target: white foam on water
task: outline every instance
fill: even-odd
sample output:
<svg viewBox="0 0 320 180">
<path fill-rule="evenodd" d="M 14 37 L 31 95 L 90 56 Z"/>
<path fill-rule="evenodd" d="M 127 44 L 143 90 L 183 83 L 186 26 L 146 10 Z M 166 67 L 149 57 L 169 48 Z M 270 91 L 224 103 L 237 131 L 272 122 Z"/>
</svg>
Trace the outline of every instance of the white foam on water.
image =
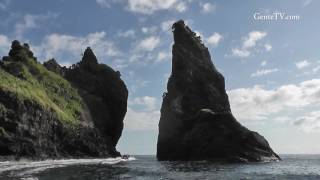
<svg viewBox="0 0 320 180">
<path fill-rule="evenodd" d="M 120 157 L 116 157 L 118 158 L 95 159 L 67 159 L 55 160 L 33 161 L 24 160 L 22 161 L 10 161 L 0 162 L 0 174 L 10 171 L 20 171 L 14 174 L 19 177 L 29 175 L 37 173 L 44 171 L 48 169 L 64 167 L 74 165 L 79 165 L 108 164 L 113 165 L 111 164 L 116 164 L 121 162 L 132 161 L 136 159 L 133 157 L 129 157 L 128 159 L 124 159 Z M 29 177 L 32 178 L 34 177 Z"/>
<path fill-rule="evenodd" d="M 136 158 L 131 156 L 128 158 L 128 161 L 132 161 L 136 160 Z"/>
<path fill-rule="evenodd" d="M 21 178 L 21 180 L 38 180 L 38 178 L 34 177 L 29 177 L 25 178 Z"/>
</svg>

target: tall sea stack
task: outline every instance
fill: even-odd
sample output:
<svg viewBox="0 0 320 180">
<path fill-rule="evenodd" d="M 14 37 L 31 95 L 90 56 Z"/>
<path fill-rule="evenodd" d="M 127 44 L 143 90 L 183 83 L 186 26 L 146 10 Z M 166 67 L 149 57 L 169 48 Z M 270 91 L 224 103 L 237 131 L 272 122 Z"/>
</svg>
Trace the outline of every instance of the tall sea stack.
<svg viewBox="0 0 320 180">
<path fill-rule="evenodd" d="M 159 132 L 157 148 L 157 156 L 158 160 L 208 160 L 228 162 L 252 162 L 276 160 L 280 159 L 278 155 L 273 152 L 265 138 L 241 125 L 233 116 L 225 89 L 225 84 L 223 75 L 219 73 L 213 64 L 207 47 L 205 47 L 200 38 L 181 20 L 173 24 L 174 43 L 172 53 L 172 72 L 167 85 L 167 93 L 164 94 L 159 125 Z"/>
</svg>

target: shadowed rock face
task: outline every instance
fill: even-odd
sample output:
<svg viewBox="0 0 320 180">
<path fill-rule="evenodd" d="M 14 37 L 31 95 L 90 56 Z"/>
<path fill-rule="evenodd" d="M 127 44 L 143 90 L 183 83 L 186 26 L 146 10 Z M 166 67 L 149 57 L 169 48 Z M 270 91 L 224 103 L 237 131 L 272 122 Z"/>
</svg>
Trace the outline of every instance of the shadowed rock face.
<svg viewBox="0 0 320 180">
<path fill-rule="evenodd" d="M 249 130 L 240 124 L 233 116 L 231 112 L 227 94 L 226 95 L 224 77 L 217 70 L 214 66 L 207 48 L 202 43 L 199 37 L 186 26 L 183 21 L 178 21 L 173 25 L 174 43 L 172 53 L 172 72 L 167 85 L 167 93 L 164 94 L 159 125 L 159 132 L 157 148 L 157 156 L 158 160 L 208 160 L 234 162 L 263 161 L 268 160 L 276 160 L 281 159 L 273 151 L 266 140 L 262 136 L 255 132 Z"/>
<path fill-rule="evenodd" d="M 65 78 L 74 85 L 88 106 L 89 112 L 92 119 L 97 128 L 107 137 L 111 138 L 112 145 L 115 147 L 122 133 L 123 127 L 123 120 L 127 110 L 127 105 L 128 91 L 126 86 L 120 77 L 120 71 L 115 71 L 110 67 L 104 64 L 98 64 L 97 58 L 89 46 L 85 51 L 82 60 L 78 63 L 72 66 L 65 71 Z"/>
</svg>

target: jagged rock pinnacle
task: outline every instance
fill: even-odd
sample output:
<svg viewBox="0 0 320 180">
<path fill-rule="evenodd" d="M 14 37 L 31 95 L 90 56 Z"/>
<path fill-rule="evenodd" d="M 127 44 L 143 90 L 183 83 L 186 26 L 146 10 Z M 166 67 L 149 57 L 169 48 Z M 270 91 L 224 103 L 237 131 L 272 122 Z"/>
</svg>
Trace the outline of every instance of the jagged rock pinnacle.
<svg viewBox="0 0 320 180">
<path fill-rule="evenodd" d="M 251 161 L 278 160 L 278 155 L 274 153 L 265 139 L 257 133 L 249 130 L 240 124 L 232 115 L 227 94 L 225 88 L 224 77 L 217 70 L 212 63 L 209 51 L 193 31 L 181 20 L 173 24 L 174 43 L 172 53 L 172 72 L 167 85 L 168 92 L 164 95 L 161 111 L 161 116 L 159 124 L 159 132 L 157 148 L 157 156 L 158 160 L 205 160 L 246 162 Z"/>
<path fill-rule="evenodd" d="M 87 47 L 86 50 L 85 50 L 81 61 L 80 64 L 83 67 L 85 67 L 89 69 L 93 69 L 98 65 L 98 61 L 95 55 L 90 47 Z"/>
<path fill-rule="evenodd" d="M 33 56 L 33 52 L 30 49 L 29 45 L 26 43 L 25 42 L 22 46 L 18 40 L 14 40 L 13 42 L 12 40 L 11 48 L 9 52 L 9 56 L 12 57 L 17 58 L 19 60 L 23 60 L 28 57 L 28 58 L 32 58 L 36 60 L 37 59 Z"/>
<path fill-rule="evenodd" d="M 188 26 L 186 26 L 183 20 L 180 20 L 175 23 L 174 23 L 172 27 L 174 36 L 174 40 L 175 44 L 179 44 L 188 42 L 191 43 L 197 43 L 198 46 L 202 48 L 206 48 L 203 44 L 201 40 L 201 37 L 196 35 L 196 33 L 191 30 Z"/>
</svg>

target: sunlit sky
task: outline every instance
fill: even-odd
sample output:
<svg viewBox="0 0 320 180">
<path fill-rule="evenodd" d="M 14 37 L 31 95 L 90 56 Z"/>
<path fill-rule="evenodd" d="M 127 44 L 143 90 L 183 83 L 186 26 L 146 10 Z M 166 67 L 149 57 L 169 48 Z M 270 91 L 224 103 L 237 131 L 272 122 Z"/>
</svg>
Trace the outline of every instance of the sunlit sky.
<svg viewBox="0 0 320 180">
<path fill-rule="evenodd" d="M 171 47 L 173 42 L 170 26 L 176 20 L 183 19 L 195 31 L 199 34 L 210 51 L 214 64 L 225 77 L 227 90 L 232 110 L 235 116 L 241 123 L 265 136 L 275 151 L 279 153 L 320 153 L 320 49 L 320 27 L 319 23 L 320 13 L 320 1 L 312 0 L 241 0 L 233 0 L 227 1 L 217 0 L 83 0 L 0 0 L 0 56 L 7 55 L 12 40 L 17 39 L 23 42 L 28 42 L 40 62 L 53 57 L 62 65 L 68 66 L 80 60 L 82 52 L 88 45 L 92 48 L 100 63 L 104 63 L 120 71 L 130 93 L 124 131 L 117 148 L 123 153 L 136 154 L 155 154 L 162 96 L 166 89 L 166 83 L 171 70 Z M 254 14 L 271 15 L 276 12 L 286 16 L 290 15 L 291 19 L 263 20 L 255 19 Z M 299 16 L 299 19 L 292 18 Z"/>
</svg>

